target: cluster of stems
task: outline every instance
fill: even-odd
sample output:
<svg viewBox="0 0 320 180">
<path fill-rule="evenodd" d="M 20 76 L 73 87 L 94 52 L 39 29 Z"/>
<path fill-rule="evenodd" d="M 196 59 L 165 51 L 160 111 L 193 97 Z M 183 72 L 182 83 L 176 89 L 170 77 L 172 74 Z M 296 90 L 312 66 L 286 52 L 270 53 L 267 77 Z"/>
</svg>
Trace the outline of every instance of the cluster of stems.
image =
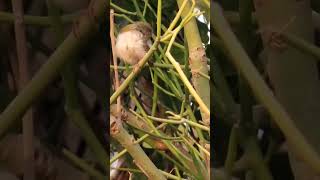
<svg viewBox="0 0 320 180">
<path fill-rule="evenodd" d="M 190 2 L 187 0 L 177 0 L 177 4 L 179 9 L 169 26 L 165 27 L 162 23 L 162 11 L 163 2 L 158 0 L 157 13 L 146 0 L 142 10 L 137 1 L 133 0 L 132 1 L 136 11 L 132 12 L 111 2 L 111 6 L 114 10 L 113 16 L 122 18 L 129 23 L 135 22 L 131 19 L 137 17 L 141 21 L 146 21 L 145 14 L 150 11 L 154 16 L 157 22 L 157 30 L 153 37 L 154 43 L 145 56 L 141 59 L 137 65 L 131 67 L 123 64 L 114 64 L 109 67 L 114 74 L 114 83 L 121 81 L 116 79 L 116 76 L 125 78 L 119 86 L 114 85 L 114 91 L 110 98 L 111 111 L 111 116 L 114 121 L 110 122 L 111 130 L 111 136 L 121 143 L 124 149 L 119 151 L 115 156 L 111 158 L 110 163 L 113 163 L 128 152 L 132 157 L 136 165 L 148 178 L 155 179 L 162 179 L 162 177 L 173 179 L 182 179 L 185 177 L 191 177 L 195 179 L 210 179 L 210 151 L 207 144 L 210 142 L 210 98 L 208 68 L 207 60 L 205 55 L 202 50 L 203 46 L 201 40 L 199 31 L 196 23 L 196 19 L 201 13 L 195 11 L 195 1 Z M 161 156 L 169 161 L 161 162 L 164 164 L 168 163 L 172 165 L 173 169 L 169 172 L 158 169 L 159 163 L 155 163 L 147 157 L 143 150 L 139 146 L 152 148 Z M 151 81 L 152 91 L 148 91 L 139 85 L 139 78 L 143 78 L 141 72 L 146 67 L 149 71 L 148 76 L 151 76 Z M 132 103 L 137 107 L 136 111 L 129 106 L 124 104 L 119 105 L 119 101 L 115 104 L 117 98 L 127 91 L 128 89 Z M 131 141 L 125 142 L 124 136 L 128 136 L 127 131 L 124 126 L 118 124 L 129 124 L 128 128 L 132 129 L 136 138 L 131 137 Z M 176 39 L 183 29 L 186 32 L 184 36 L 185 40 L 188 44 L 188 48 L 178 43 Z M 172 55 L 172 47 L 176 47 L 185 54 L 185 57 L 176 57 Z M 153 101 L 145 101 L 137 95 L 137 92 L 145 96 Z M 171 105 L 164 105 L 163 99 L 170 99 Z M 123 169 L 130 172 L 138 172 L 134 169 L 127 168 Z M 202 116 L 199 117 L 195 115 L 195 111 L 200 111 Z M 155 57 L 155 62 L 148 63 L 152 56 Z M 188 60 L 190 58 L 194 66 L 188 66 Z M 153 163 L 153 165 L 145 166 L 144 162 Z M 171 151 L 170 156 L 164 151 Z M 190 132 L 195 132 L 195 136 L 191 135 Z M 119 106 L 122 110 L 119 116 L 119 109 Z M 192 29 L 193 34 L 187 32 Z M 205 88 L 208 91 L 200 91 Z M 115 27 L 111 23 L 110 27 Z M 188 55 L 193 53 L 193 57 Z M 199 59 L 199 54 L 203 55 Z M 178 62 L 184 62 L 182 65 Z M 127 75 L 123 75 L 126 71 Z"/>
</svg>

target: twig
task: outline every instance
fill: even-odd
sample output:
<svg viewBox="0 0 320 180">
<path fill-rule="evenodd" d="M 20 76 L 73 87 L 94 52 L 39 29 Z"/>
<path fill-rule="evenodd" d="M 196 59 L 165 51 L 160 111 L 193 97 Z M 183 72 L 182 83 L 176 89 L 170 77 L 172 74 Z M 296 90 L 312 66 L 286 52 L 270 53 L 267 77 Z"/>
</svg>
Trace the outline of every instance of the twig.
<svg viewBox="0 0 320 180">
<path fill-rule="evenodd" d="M 170 69 L 174 69 L 174 66 L 170 64 L 169 64 L 153 63 L 152 66 L 153 67 L 165 68 Z M 121 70 L 126 70 L 126 67 L 122 66 L 118 66 L 118 68 L 116 69 Z M 183 67 L 183 69 L 185 68 L 189 68 L 184 65 L 180 65 L 182 69 Z M 114 69 L 116 68 L 112 65 L 110 65 L 110 69 Z M 133 66 L 128 66 L 129 69 L 133 69 L 135 67 Z M 151 65 L 147 64 L 144 66 L 151 67 L 149 66 Z"/>
<path fill-rule="evenodd" d="M 122 8 L 111 2 L 110 3 L 111 7 L 112 7 L 122 13 L 132 15 L 137 15 L 137 13 L 135 12 L 131 12 Z"/>
<path fill-rule="evenodd" d="M 115 90 L 118 90 L 120 85 L 119 78 L 118 70 L 117 59 L 117 54 L 115 50 L 115 45 L 114 28 L 114 11 L 112 8 L 110 11 L 110 36 L 112 48 L 113 62 L 114 66 L 115 82 Z M 119 118 L 121 115 L 121 97 L 120 95 L 117 99 L 117 117 Z"/>
</svg>

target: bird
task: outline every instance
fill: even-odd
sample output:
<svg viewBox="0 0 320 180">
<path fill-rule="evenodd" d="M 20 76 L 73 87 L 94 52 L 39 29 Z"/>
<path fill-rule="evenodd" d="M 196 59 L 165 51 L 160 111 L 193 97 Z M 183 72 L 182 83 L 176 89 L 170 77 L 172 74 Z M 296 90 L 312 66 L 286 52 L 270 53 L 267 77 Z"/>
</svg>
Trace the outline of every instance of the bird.
<svg viewBox="0 0 320 180">
<path fill-rule="evenodd" d="M 152 28 L 150 24 L 145 22 L 139 21 L 135 22 L 127 25 L 120 29 L 119 33 L 116 40 L 116 44 L 115 47 L 117 56 L 126 63 L 130 64 L 131 65 L 135 65 L 143 58 L 150 48 L 151 46 Z"/>
<path fill-rule="evenodd" d="M 152 45 L 151 39 L 152 35 L 152 27 L 149 23 L 141 21 L 136 21 L 132 23 L 127 25 L 126 25 L 120 29 L 118 35 L 116 39 L 115 47 L 115 51 L 116 55 L 119 59 L 135 68 L 139 61 L 145 56 Z M 143 76 L 139 76 L 136 80 L 135 84 L 145 84 L 147 82 Z M 136 104 L 132 102 L 133 103 L 129 105 L 133 110 Z M 136 92 L 139 97 L 142 96 L 141 92 Z"/>
</svg>

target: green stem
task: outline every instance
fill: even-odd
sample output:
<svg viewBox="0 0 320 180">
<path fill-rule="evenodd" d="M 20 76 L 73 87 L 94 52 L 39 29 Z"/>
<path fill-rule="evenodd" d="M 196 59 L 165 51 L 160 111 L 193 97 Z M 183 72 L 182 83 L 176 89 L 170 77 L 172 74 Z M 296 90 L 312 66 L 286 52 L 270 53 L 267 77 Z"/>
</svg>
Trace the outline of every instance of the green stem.
<svg viewBox="0 0 320 180">
<path fill-rule="evenodd" d="M 131 12 L 120 7 L 110 1 L 110 3 L 111 7 L 112 7 L 120 12 L 124 14 L 133 15 L 137 15 L 137 13 L 135 12 Z"/>
<path fill-rule="evenodd" d="M 104 180 L 108 178 L 107 177 L 103 175 L 98 171 L 86 163 L 85 161 L 78 157 L 74 154 L 68 150 L 67 149 L 63 149 L 62 152 L 64 156 L 72 162 L 75 166 L 80 168 L 86 172 L 91 176 L 96 178 L 100 180 Z"/>
<path fill-rule="evenodd" d="M 252 40 L 251 33 L 252 25 L 251 21 L 252 21 L 251 13 L 253 8 L 253 4 L 252 0 L 240 0 L 239 3 L 240 25 L 240 35 L 239 35 L 242 45 L 248 54 L 252 57 Z M 253 122 L 252 112 L 252 108 L 254 101 L 253 97 L 251 95 L 251 90 L 245 79 L 241 73 L 238 74 L 239 84 L 240 107 L 241 113 L 240 126 L 243 126 L 249 130 L 251 130 L 254 125 Z"/>
<path fill-rule="evenodd" d="M 184 154 L 170 141 L 166 140 L 162 140 L 162 141 L 175 156 L 178 159 L 184 164 L 190 165 L 187 163 L 191 162 L 190 158 L 188 157 Z M 164 133 L 162 133 L 156 129 L 151 120 L 151 119 L 148 118 L 148 116 L 142 107 L 140 103 L 135 96 L 131 96 L 131 97 L 135 103 L 137 107 L 142 114 L 142 118 L 157 135 L 161 135 Z"/>
<path fill-rule="evenodd" d="M 229 140 L 228 149 L 227 157 L 225 161 L 225 167 L 226 171 L 228 174 L 229 175 L 231 174 L 233 166 L 237 156 L 238 138 L 237 139 L 239 129 L 236 125 L 234 126 L 233 126 L 231 131 Z"/>
<path fill-rule="evenodd" d="M 299 37 L 293 34 L 289 33 L 281 33 L 281 36 L 285 39 L 288 44 L 307 54 L 314 55 L 312 56 L 316 57 L 316 60 L 320 61 L 320 48 L 314 45 L 309 42 L 308 42 L 302 38 Z"/>
<path fill-rule="evenodd" d="M 177 141 L 181 141 L 181 138 L 179 137 L 169 137 L 160 135 L 154 134 L 151 132 L 146 131 L 142 129 L 138 128 L 134 126 L 130 126 L 135 129 L 151 136 L 152 137 L 165 140 Z"/>
<path fill-rule="evenodd" d="M 254 171 L 254 176 L 255 174 L 256 179 L 267 180 L 273 180 L 273 178 L 270 171 L 266 165 L 263 159 L 262 154 L 257 142 L 256 141 L 256 137 L 246 137 L 244 144 L 245 148 L 245 153 L 247 153 L 250 157 L 249 156 L 250 160 L 249 161 L 251 169 Z"/>
<path fill-rule="evenodd" d="M 24 15 L 23 18 L 24 23 L 27 25 L 32 25 L 48 27 L 46 26 L 52 26 L 52 24 L 50 20 L 50 17 L 40 16 L 38 16 Z M 0 12 L 0 22 L 4 22 L 12 24 L 14 23 L 14 19 L 15 19 L 14 15 L 11 13 L 4 12 Z M 64 24 L 70 23 L 79 17 L 81 12 L 76 12 L 76 13 L 64 15 L 61 18 L 63 24 Z"/>
<path fill-rule="evenodd" d="M 167 119 L 154 117 L 152 116 L 147 116 L 151 119 L 155 121 L 161 122 L 165 122 L 171 124 L 177 124 L 188 123 L 190 125 L 198 128 L 209 132 L 210 131 L 210 127 L 209 129 L 208 127 L 192 121 L 185 119 L 181 119 L 180 121 Z"/>
</svg>

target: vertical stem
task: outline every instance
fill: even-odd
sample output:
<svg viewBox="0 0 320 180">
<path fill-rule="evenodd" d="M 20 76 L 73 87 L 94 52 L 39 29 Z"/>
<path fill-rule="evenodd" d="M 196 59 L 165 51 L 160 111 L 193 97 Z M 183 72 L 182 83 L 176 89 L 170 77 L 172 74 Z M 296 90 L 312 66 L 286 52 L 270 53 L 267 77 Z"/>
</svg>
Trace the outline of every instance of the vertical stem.
<svg viewBox="0 0 320 180">
<path fill-rule="evenodd" d="M 151 115 L 154 116 L 155 116 L 157 108 L 158 94 L 158 87 L 156 86 L 152 86 L 154 87 L 153 89 L 152 104 L 152 108 Z M 157 85 L 158 81 L 158 74 L 156 73 L 154 73 L 153 79 L 154 83 L 156 83 Z"/>
<path fill-rule="evenodd" d="M 196 20 L 194 16 L 184 27 L 185 36 L 188 44 L 189 52 L 189 59 L 190 67 L 192 74 L 192 81 L 196 91 L 206 106 L 206 107 L 210 108 L 210 89 L 209 80 L 199 75 L 199 72 L 204 73 L 202 74 L 208 75 L 208 67 L 206 54 L 201 39 L 199 31 Z M 210 125 L 210 118 L 208 114 L 201 111 L 202 119 L 206 125 Z M 190 3 L 187 3 L 186 6 L 182 12 L 181 17 L 185 18 L 191 9 Z M 183 0 L 177 0 L 180 9 L 183 3 Z"/>
<path fill-rule="evenodd" d="M 162 23 L 161 25 L 162 10 L 162 0 L 158 0 L 157 16 L 157 37 L 158 39 L 161 35 L 161 27 Z"/>
<path fill-rule="evenodd" d="M 261 152 L 257 142 L 256 139 L 257 138 L 253 136 L 251 137 L 246 137 L 244 145 L 245 147 L 245 153 L 247 153 L 250 157 L 250 166 L 254 173 L 255 178 L 261 180 L 273 180 L 273 178 L 270 172 L 263 159 L 262 152 Z"/>
<path fill-rule="evenodd" d="M 250 42 L 251 40 L 251 32 L 252 24 L 251 22 L 252 0 L 240 0 L 239 2 L 240 26 L 240 30 L 241 36 L 240 34 L 241 39 L 240 39 L 243 46 L 249 56 L 252 56 L 252 51 Z M 241 114 L 241 125 L 247 128 L 251 129 L 252 128 L 247 126 L 253 126 L 252 116 L 252 112 L 253 98 L 251 95 L 251 90 L 241 73 L 239 73 L 239 90 Z"/>
<path fill-rule="evenodd" d="M 115 51 L 115 46 L 114 29 L 114 11 L 112 8 L 110 11 L 110 35 L 112 50 L 113 60 L 115 77 L 115 90 L 119 89 L 120 84 L 119 79 L 118 69 L 117 60 L 117 55 Z M 119 95 L 117 99 L 117 115 L 119 118 L 121 111 L 121 96 Z"/>
<path fill-rule="evenodd" d="M 26 38 L 25 31 L 25 26 L 23 22 L 23 4 L 22 0 L 12 0 L 13 12 L 15 16 L 15 21 L 14 25 L 17 51 L 19 72 L 19 90 L 23 89 L 29 81 L 28 58 L 28 54 Z M 23 118 L 23 146 L 24 162 L 23 160 L 24 166 L 24 180 L 35 180 L 34 169 L 34 160 L 33 125 L 33 110 L 30 108 L 26 113 Z"/>
<path fill-rule="evenodd" d="M 236 159 L 237 155 L 238 139 L 239 132 L 238 134 L 239 129 L 237 125 L 234 125 L 232 128 L 229 139 L 228 147 L 228 151 L 224 166 L 226 171 L 228 175 L 230 175 L 232 171 L 232 168 Z"/>
</svg>

